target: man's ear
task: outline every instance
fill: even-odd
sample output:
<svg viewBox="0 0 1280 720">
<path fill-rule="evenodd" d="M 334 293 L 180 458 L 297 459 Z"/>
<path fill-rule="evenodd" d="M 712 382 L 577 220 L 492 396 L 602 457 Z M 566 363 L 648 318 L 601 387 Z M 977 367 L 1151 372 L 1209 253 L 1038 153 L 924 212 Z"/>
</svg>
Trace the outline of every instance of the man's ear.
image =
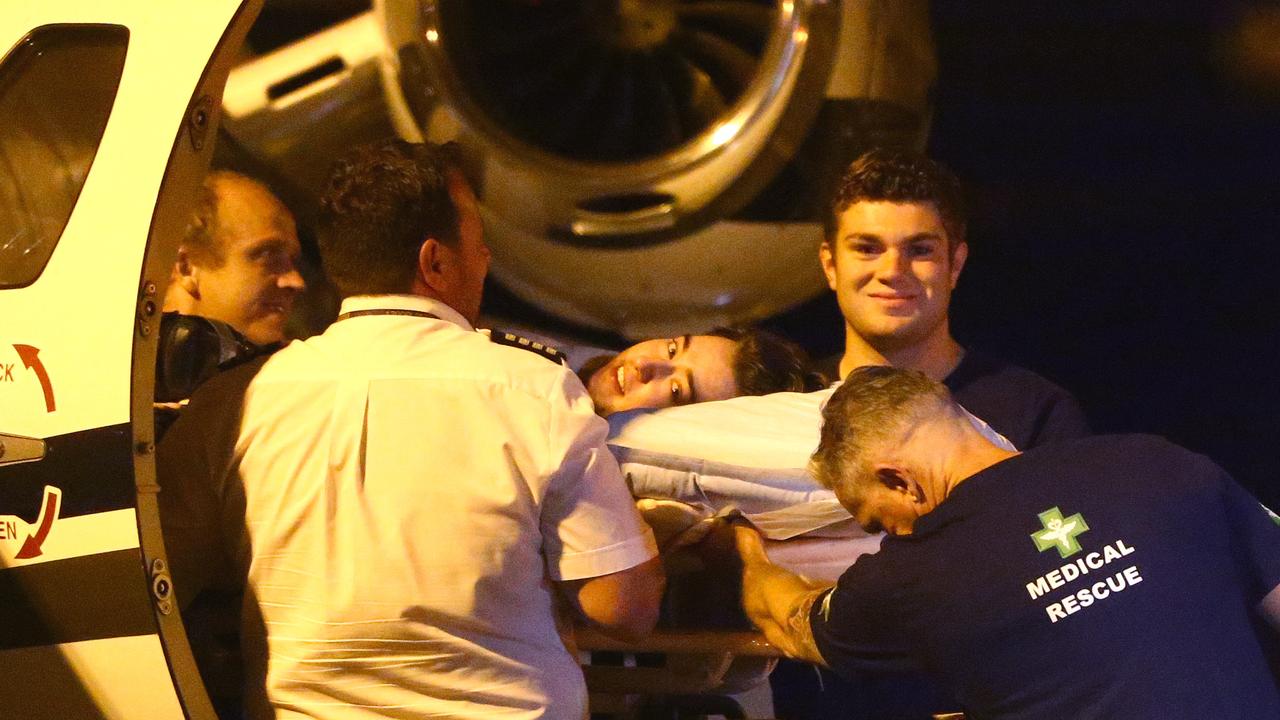
<svg viewBox="0 0 1280 720">
<path fill-rule="evenodd" d="M 925 496 L 922 485 L 909 469 L 890 464 L 880 464 L 875 467 L 875 476 L 878 482 L 888 490 L 897 494 L 912 504 L 918 504 L 924 502 Z"/>
<path fill-rule="evenodd" d="M 824 239 L 821 244 L 819 250 L 819 257 L 823 272 L 827 280 L 829 288 L 833 291 L 837 289 L 836 281 L 835 258 L 830 242 Z"/>
<path fill-rule="evenodd" d="M 968 246 L 966 242 L 960 242 L 952 250 L 950 281 L 951 288 L 955 289 L 958 283 L 958 279 L 965 265 L 968 254 Z"/>
<path fill-rule="evenodd" d="M 428 237 L 419 248 L 418 267 L 419 279 L 426 287 L 437 294 L 448 291 L 449 279 L 446 271 L 449 260 L 445 255 L 445 248 L 437 239 Z"/>
<path fill-rule="evenodd" d="M 193 298 L 199 299 L 199 274 L 197 265 L 192 260 L 191 255 L 187 248 L 180 246 L 174 266 L 173 275 L 171 282 L 176 283 L 189 295 Z"/>
</svg>

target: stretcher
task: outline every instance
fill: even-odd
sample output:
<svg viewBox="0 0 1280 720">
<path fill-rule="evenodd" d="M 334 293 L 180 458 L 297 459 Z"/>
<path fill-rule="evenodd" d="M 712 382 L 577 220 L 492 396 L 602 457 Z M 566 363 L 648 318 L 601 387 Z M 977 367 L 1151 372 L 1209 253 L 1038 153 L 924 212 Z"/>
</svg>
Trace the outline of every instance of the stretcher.
<svg viewBox="0 0 1280 720">
<path fill-rule="evenodd" d="M 669 581 L 658 628 L 644 640 L 633 644 L 618 641 L 588 628 L 575 627 L 575 641 L 582 656 L 591 712 L 627 720 L 639 717 L 659 717 L 676 711 L 683 716 L 721 715 L 730 718 L 749 716 L 731 696 L 764 684 L 781 654 L 751 627 L 740 607 L 740 570 L 729 534 L 717 532 L 696 546 L 664 552 L 663 558 Z"/>
<path fill-rule="evenodd" d="M 620 642 L 588 628 L 575 628 L 576 643 L 586 660 L 583 666 L 593 712 L 624 719 L 656 716 L 655 706 L 692 715 L 748 716 L 732 697 L 763 685 L 782 654 L 752 627 L 742 611 L 740 565 L 728 525 L 722 523 L 695 545 L 663 552 L 669 584 L 658 629 L 638 644 Z M 812 579 L 834 581 L 858 555 L 878 549 L 879 537 L 801 537 L 783 541 L 766 540 L 766 550 L 776 563 Z M 639 502 L 644 516 L 654 524 L 661 548 L 670 546 L 683 528 L 662 525 L 682 522 L 669 503 Z M 684 513 L 685 523 L 699 522 L 700 512 L 691 507 Z M 613 665 L 594 662 L 601 651 L 613 653 Z"/>
<path fill-rule="evenodd" d="M 808 458 L 818 444 L 822 407 L 832 390 L 809 393 L 781 393 L 609 416 L 610 446 L 662 548 L 665 538 L 678 536 L 685 527 L 716 517 L 741 516 L 763 534 L 767 553 L 776 564 L 810 579 L 834 582 L 861 555 L 878 550 L 882 535 L 863 532 L 829 489 L 819 486 L 806 471 Z M 679 651 L 660 672 L 645 668 L 584 668 L 594 708 L 623 717 L 636 716 L 635 698 L 691 693 L 721 697 L 765 682 L 779 654 L 751 629 L 740 608 L 740 577 L 732 544 L 711 550 L 719 555 L 691 569 L 668 557 L 668 611 L 659 630 L 648 641 L 628 647 L 636 655 L 671 647 Z M 578 640 L 587 649 L 615 649 L 618 644 L 586 632 Z M 980 419 L 970 416 L 975 426 L 1000 446 L 1013 447 Z M 692 597 L 692 607 L 680 604 Z"/>
</svg>

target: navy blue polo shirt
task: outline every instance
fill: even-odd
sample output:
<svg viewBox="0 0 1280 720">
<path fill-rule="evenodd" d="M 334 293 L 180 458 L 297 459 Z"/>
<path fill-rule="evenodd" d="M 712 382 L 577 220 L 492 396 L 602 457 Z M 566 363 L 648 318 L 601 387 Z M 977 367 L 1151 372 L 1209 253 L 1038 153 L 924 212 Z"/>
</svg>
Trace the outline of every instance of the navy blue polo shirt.
<svg viewBox="0 0 1280 720">
<path fill-rule="evenodd" d="M 1097 436 L 1049 444 L 1002 462 L 967 479 L 936 509 L 919 520 L 912 536 L 886 539 L 879 553 L 860 558 L 815 608 L 810 619 L 819 651 L 836 672 L 922 668 L 950 688 L 973 716 L 1000 718 L 1280 718 L 1280 695 L 1260 648 L 1252 609 L 1280 583 L 1280 524 L 1213 462 L 1154 436 Z"/>
<path fill-rule="evenodd" d="M 1029 449 L 1048 442 L 1087 436 L 1091 433 L 1084 413 L 1073 396 L 1062 388 L 1034 372 L 976 350 L 968 350 L 958 365 L 943 381 L 955 400 L 967 410 L 988 423 L 1020 449 Z"/>
</svg>

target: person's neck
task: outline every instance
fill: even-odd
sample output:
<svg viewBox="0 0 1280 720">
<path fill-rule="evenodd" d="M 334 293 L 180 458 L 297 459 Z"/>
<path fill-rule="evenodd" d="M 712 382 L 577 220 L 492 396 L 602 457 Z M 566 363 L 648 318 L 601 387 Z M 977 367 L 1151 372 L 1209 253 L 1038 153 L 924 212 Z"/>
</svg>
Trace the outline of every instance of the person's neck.
<svg viewBox="0 0 1280 720">
<path fill-rule="evenodd" d="M 475 329 L 478 317 L 469 317 L 464 310 L 458 309 L 465 307 L 455 295 L 440 290 L 423 281 L 421 273 L 419 273 L 411 286 L 406 292 L 397 294 L 416 296 L 437 302 L 447 306 L 449 310 L 456 314 L 458 318 L 465 321 L 468 329 Z"/>
<path fill-rule="evenodd" d="M 903 452 L 920 459 L 917 466 L 924 468 L 929 479 L 927 492 L 932 501 L 929 511 L 945 500 L 961 484 L 986 469 L 1021 453 L 1003 449 L 993 444 L 978 432 L 969 419 L 961 415 L 953 415 L 918 425 L 901 440 Z"/>
<path fill-rule="evenodd" d="M 920 371 L 934 380 L 941 382 L 958 366 L 964 355 L 964 349 L 951 336 L 945 323 L 923 341 L 899 347 L 888 346 L 882 342 L 879 348 L 846 325 L 846 335 L 845 352 L 839 364 L 839 373 L 841 380 L 856 368 L 869 365 L 883 365 Z"/>
<path fill-rule="evenodd" d="M 975 432 L 966 439 L 950 457 L 944 472 L 945 481 L 951 492 L 960 484 L 983 471 L 1003 461 L 1020 454 L 1018 451 L 1012 451 L 996 446 Z"/>
</svg>

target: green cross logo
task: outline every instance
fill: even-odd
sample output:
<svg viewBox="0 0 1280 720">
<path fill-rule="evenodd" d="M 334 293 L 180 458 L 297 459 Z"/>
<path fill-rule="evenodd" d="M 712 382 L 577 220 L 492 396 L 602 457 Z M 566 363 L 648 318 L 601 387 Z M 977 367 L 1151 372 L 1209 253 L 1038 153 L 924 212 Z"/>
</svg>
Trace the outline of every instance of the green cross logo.
<svg viewBox="0 0 1280 720">
<path fill-rule="evenodd" d="M 1264 505 L 1263 508 L 1275 523 L 1275 524 L 1280 525 L 1280 515 L 1278 515 L 1272 511 Z"/>
<path fill-rule="evenodd" d="M 1064 519 L 1058 507 L 1054 507 L 1039 514 L 1038 517 L 1044 529 L 1030 535 L 1040 553 L 1055 548 L 1063 559 L 1080 551 L 1081 547 L 1075 537 L 1089 529 L 1081 514 L 1077 513 Z"/>
</svg>

